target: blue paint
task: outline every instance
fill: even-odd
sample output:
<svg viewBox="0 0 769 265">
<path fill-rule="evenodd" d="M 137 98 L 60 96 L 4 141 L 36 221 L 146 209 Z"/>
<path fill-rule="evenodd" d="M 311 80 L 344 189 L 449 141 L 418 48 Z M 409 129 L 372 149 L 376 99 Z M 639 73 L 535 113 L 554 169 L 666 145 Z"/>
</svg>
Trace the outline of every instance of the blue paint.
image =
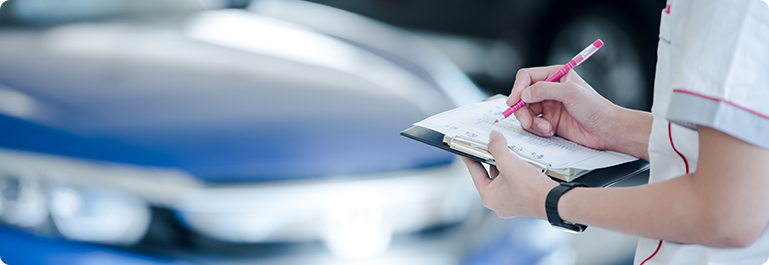
<svg viewBox="0 0 769 265">
<path fill-rule="evenodd" d="M 58 264 L 81 265 L 106 264 L 117 265 L 129 264 L 146 265 L 173 264 L 189 264 L 185 262 L 146 256 L 91 244 L 75 242 L 59 239 L 37 237 L 33 235 L 6 227 L 0 227 L 0 258 L 5 263 L 11 265 L 39 265 Z"/>
</svg>

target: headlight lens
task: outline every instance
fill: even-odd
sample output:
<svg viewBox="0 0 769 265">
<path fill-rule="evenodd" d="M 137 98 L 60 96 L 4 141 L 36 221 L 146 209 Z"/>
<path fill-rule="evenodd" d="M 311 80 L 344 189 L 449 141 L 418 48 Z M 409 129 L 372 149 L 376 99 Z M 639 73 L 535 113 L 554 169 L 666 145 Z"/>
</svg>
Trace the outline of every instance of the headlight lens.
<svg viewBox="0 0 769 265">
<path fill-rule="evenodd" d="M 148 227 L 151 216 L 150 210 L 144 201 L 117 191 L 104 188 L 96 188 L 92 187 L 79 189 L 62 185 L 53 185 L 49 190 L 51 217 L 62 235 L 70 239 L 84 241 L 121 244 L 128 244 L 135 243 L 143 237 Z"/>
<path fill-rule="evenodd" d="M 36 175 L 29 173 L 6 173 L 0 173 L 0 192 L 2 195 L 0 198 L 2 217 L 3 221 L 13 225 L 26 228 L 37 226 L 44 222 L 48 215 L 48 211 L 45 202 L 43 193 Z"/>
</svg>

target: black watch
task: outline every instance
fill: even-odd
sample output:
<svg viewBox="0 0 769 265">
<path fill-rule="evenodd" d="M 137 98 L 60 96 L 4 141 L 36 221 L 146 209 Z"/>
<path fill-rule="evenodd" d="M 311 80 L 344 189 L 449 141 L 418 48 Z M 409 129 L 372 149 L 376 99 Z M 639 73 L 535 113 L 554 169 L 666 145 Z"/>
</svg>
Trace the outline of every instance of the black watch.
<svg viewBox="0 0 769 265">
<path fill-rule="evenodd" d="M 560 218 L 558 211 L 558 203 L 562 195 L 568 191 L 576 187 L 588 187 L 588 185 L 582 183 L 568 182 L 561 182 L 559 186 L 554 187 L 547 195 L 545 204 L 547 217 L 548 221 L 552 226 L 571 233 L 581 233 L 588 227 L 585 225 L 566 222 Z"/>
</svg>

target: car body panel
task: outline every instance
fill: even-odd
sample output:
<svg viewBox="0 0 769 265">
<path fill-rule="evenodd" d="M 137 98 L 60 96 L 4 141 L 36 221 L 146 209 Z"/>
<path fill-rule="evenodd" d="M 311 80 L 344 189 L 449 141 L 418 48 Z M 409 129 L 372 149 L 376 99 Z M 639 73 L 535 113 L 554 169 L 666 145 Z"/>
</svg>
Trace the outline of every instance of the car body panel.
<svg viewBox="0 0 769 265">
<path fill-rule="evenodd" d="M 33 111 L 23 115 L 4 115 L 1 147 L 138 165 L 180 168 L 207 182 L 260 181 L 328 177 L 435 166 L 450 163 L 451 156 L 412 143 L 398 136 L 398 132 L 416 120 L 452 107 L 445 95 L 432 86 L 372 54 L 340 41 L 317 34 L 306 34 L 339 47 L 352 64 L 333 68 L 322 63 L 339 64 L 339 57 L 329 57 L 306 61 L 251 49 L 252 38 L 241 42 L 205 35 L 214 30 L 250 20 L 257 25 L 272 22 L 243 11 L 227 11 L 180 19 L 187 24 L 180 29 L 160 30 L 128 23 L 78 24 L 34 31 L 5 31 L 2 35 L 0 78 L 4 90 L 22 94 L 33 102 Z M 224 21 L 216 28 L 211 28 L 212 21 L 206 21 L 207 29 L 200 29 L 200 19 L 237 17 L 236 21 Z M 367 71 L 382 73 L 378 76 L 358 74 Z"/>
</svg>

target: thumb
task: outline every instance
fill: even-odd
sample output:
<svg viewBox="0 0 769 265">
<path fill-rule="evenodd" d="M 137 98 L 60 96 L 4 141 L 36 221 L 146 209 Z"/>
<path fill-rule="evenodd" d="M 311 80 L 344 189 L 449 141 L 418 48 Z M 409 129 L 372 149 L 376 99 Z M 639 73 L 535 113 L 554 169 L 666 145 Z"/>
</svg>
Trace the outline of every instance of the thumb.
<svg viewBox="0 0 769 265">
<path fill-rule="evenodd" d="M 504 167 L 505 162 L 515 156 L 509 149 L 505 138 L 499 131 L 495 130 L 490 133 L 489 137 L 490 139 L 488 147 L 489 152 L 491 153 L 497 163 L 498 168 L 500 166 Z"/>
<path fill-rule="evenodd" d="M 538 82 L 524 90 L 521 95 L 521 100 L 527 103 L 534 103 L 546 100 L 553 100 L 568 104 L 576 101 L 582 98 L 583 96 L 582 92 L 578 86 L 569 82 L 562 83 L 554 82 Z"/>
</svg>

